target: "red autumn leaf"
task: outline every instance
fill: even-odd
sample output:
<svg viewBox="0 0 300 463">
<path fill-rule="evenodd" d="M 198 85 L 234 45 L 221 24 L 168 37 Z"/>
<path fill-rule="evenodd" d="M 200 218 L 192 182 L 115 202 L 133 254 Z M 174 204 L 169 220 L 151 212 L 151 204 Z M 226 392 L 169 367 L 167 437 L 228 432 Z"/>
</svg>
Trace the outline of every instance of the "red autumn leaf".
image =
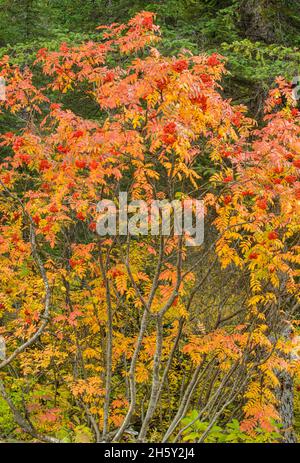
<svg viewBox="0 0 300 463">
<path fill-rule="evenodd" d="M 266 199 L 260 199 L 256 201 L 257 207 L 263 210 L 266 210 L 267 208 L 267 206 L 268 204 Z"/>
<path fill-rule="evenodd" d="M 78 130 L 73 133 L 73 138 L 79 138 L 83 136 L 84 134 L 85 133 L 81 130 Z"/>
<path fill-rule="evenodd" d="M 49 212 L 55 213 L 59 211 L 59 208 L 58 207 L 55 203 L 51 205 L 49 209 L 51 211 Z"/>
<path fill-rule="evenodd" d="M 51 165 L 48 160 L 44 159 L 40 161 L 39 168 L 40 171 L 48 170 L 51 166 Z"/>
<path fill-rule="evenodd" d="M 297 177 L 293 175 L 289 175 L 285 177 L 285 181 L 290 184 L 295 183 L 297 181 Z"/>
<path fill-rule="evenodd" d="M 85 221 L 86 217 L 83 213 L 84 212 L 78 212 L 76 216 L 77 218 L 78 219 L 82 221 Z"/>
<path fill-rule="evenodd" d="M 69 147 L 61 145 L 58 145 L 57 147 L 57 151 L 64 154 L 68 153 L 70 151 Z"/>
<path fill-rule="evenodd" d="M 216 53 L 213 53 L 207 60 L 207 64 L 210 66 L 217 66 L 221 64 L 218 58 Z"/>
<path fill-rule="evenodd" d="M 296 168 L 300 168 L 300 159 L 296 160 L 293 162 L 293 164 Z"/>
<path fill-rule="evenodd" d="M 183 59 L 184 60 L 179 60 L 174 63 L 172 67 L 175 71 L 179 73 L 183 72 L 183 71 L 188 69 L 188 61 Z"/>
</svg>

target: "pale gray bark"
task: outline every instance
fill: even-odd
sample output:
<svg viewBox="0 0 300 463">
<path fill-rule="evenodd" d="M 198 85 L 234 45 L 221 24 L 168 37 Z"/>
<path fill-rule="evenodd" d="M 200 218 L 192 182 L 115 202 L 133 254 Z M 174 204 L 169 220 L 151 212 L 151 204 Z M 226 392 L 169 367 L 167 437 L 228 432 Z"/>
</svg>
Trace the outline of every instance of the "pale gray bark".
<svg viewBox="0 0 300 463">
<path fill-rule="evenodd" d="M 269 43 L 276 41 L 276 34 L 275 25 L 273 19 L 270 14 L 275 3 L 271 0 L 245 0 L 241 2 L 240 11 L 240 25 L 246 37 L 247 37 L 254 41 L 263 41 Z"/>
</svg>

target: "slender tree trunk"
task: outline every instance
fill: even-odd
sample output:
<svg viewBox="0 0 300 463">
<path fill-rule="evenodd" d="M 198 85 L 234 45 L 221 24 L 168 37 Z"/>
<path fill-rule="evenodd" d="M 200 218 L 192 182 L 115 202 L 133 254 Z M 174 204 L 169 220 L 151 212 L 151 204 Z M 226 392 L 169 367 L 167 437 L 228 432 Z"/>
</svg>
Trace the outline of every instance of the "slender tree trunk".
<svg viewBox="0 0 300 463">
<path fill-rule="evenodd" d="M 276 27 L 274 23 L 274 19 L 272 16 L 272 8 L 274 5 L 274 0 L 242 0 L 239 12 L 240 14 L 240 27 L 246 37 L 254 41 L 263 41 L 269 43 L 276 41 Z"/>
</svg>

